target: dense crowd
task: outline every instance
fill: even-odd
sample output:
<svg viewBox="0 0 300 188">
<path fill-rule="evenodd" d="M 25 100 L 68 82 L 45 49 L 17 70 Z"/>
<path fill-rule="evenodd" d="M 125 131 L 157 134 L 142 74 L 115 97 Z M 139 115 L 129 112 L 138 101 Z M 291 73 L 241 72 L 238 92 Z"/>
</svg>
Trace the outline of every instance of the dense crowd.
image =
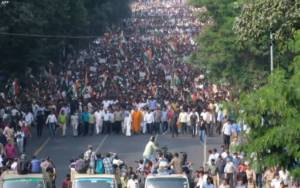
<svg viewBox="0 0 300 188">
<path fill-rule="evenodd" d="M 0 169 L 17 169 L 17 164 L 26 161 L 25 169 L 29 172 L 44 170 L 48 172 L 51 182 L 55 186 L 55 167 L 49 158 L 42 161 L 34 158 L 29 163 L 22 154 L 26 151 L 26 145 L 35 131 L 38 137 L 42 137 L 44 128 L 49 129 L 49 134 L 53 137 L 57 136 L 59 130 L 61 136 L 71 135 L 77 137 L 81 136 L 105 134 L 122 134 L 128 136 L 139 134 L 170 134 L 174 137 L 182 134 L 194 136 L 198 135 L 201 143 L 206 143 L 206 136 L 223 135 L 224 142 L 220 153 L 217 149 L 209 150 L 209 159 L 205 165 L 193 172 L 190 168 L 191 163 L 187 161 L 187 154 L 155 152 L 159 148 L 152 139 L 147 145 L 143 156 L 144 160 L 138 161 L 138 170 L 126 166 L 124 162 L 118 158 L 116 154 L 108 153 L 104 155 L 95 152 L 91 147 L 79 157 L 71 161 L 70 167 L 79 171 L 94 173 L 115 174 L 118 168 L 120 176 L 120 183 L 125 187 L 131 188 L 136 182 L 140 183 L 140 177 L 153 173 L 172 174 L 183 173 L 188 176 L 192 187 L 204 188 L 219 187 L 223 188 L 228 187 L 261 187 L 261 186 L 278 188 L 289 184 L 289 176 L 287 171 L 278 167 L 267 169 L 253 169 L 242 153 L 238 153 L 235 149 L 241 140 L 239 132 L 248 131 L 243 126 L 233 121 L 222 106 L 222 101 L 230 100 L 230 87 L 211 84 L 207 79 L 205 73 L 189 64 L 184 63 L 189 55 L 196 50 L 197 45 L 193 38 L 200 32 L 203 24 L 197 20 L 197 15 L 204 9 L 191 7 L 178 0 L 166 0 L 159 2 L 139 1 L 132 5 L 132 17 L 123 20 L 121 25 L 113 28 L 92 43 L 88 49 L 75 52 L 71 46 L 66 50 L 64 62 L 56 66 L 51 62 L 37 73 L 33 73 L 30 69 L 26 72 L 26 79 L 22 80 L 15 79 L 9 80 L 0 94 Z M 70 174 L 63 183 L 67 186 L 70 182 Z M 16 158 L 21 155 L 20 159 Z"/>
<path fill-rule="evenodd" d="M 66 58 L 64 62 L 55 67 L 52 62 L 38 73 L 28 70 L 26 79 L 20 80 L 16 79 L 10 80 L 2 90 L 0 100 L 0 115 L 1 127 L 9 140 L 14 140 L 15 134 L 20 128 L 22 138 L 30 138 L 32 133 L 32 126 L 36 127 L 38 136 L 42 136 L 44 126 L 48 128 L 50 133 L 53 137 L 57 132 L 57 128 L 61 129 L 61 133 L 64 137 L 68 129 L 72 129 L 72 136 L 92 134 L 122 133 L 127 135 L 143 133 L 165 133 L 173 127 L 174 134 L 190 132 L 195 135 L 195 117 L 190 120 L 191 114 L 203 115 L 204 121 L 215 122 L 219 107 L 220 101 L 227 100 L 231 97 L 227 87 L 210 84 L 207 80 L 203 72 L 184 62 L 188 55 L 196 49 L 196 43 L 193 38 L 198 34 L 203 24 L 197 20 L 196 16 L 202 9 L 190 7 L 184 4 L 180 4 L 176 1 L 169 1 L 146 3 L 149 1 L 134 3 L 132 17 L 125 19 L 120 26 L 114 28 L 92 43 L 89 49 L 75 53 L 72 49 L 66 50 Z"/>
</svg>

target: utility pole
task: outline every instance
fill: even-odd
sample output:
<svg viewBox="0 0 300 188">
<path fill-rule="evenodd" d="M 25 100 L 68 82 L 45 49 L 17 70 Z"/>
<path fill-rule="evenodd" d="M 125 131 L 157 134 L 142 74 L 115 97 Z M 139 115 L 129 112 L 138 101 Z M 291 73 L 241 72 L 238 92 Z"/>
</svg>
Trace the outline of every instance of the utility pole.
<svg viewBox="0 0 300 188">
<path fill-rule="evenodd" d="M 270 48 L 270 66 L 271 74 L 273 71 L 274 67 L 273 56 L 274 58 L 273 53 L 273 34 L 271 30 L 270 35 L 270 41 L 271 39 Z"/>
</svg>

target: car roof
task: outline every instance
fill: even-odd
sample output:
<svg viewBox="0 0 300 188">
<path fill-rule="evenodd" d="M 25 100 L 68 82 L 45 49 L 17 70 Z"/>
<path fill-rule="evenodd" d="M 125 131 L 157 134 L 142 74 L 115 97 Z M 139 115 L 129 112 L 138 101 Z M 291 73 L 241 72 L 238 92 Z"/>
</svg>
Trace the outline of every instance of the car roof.
<svg viewBox="0 0 300 188">
<path fill-rule="evenodd" d="M 74 177 L 74 179 L 85 178 L 110 178 L 115 179 L 115 175 L 101 174 L 75 174 Z"/>
<path fill-rule="evenodd" d="M 158 178 L 182 178 L 187 179 L 186 175 L 182 174 L 178 174 L 164 175 L 155 174 L 151 174 L 147 176 L 147 179 Z"/>
<path fill-rule="evenodd" d="M 22 175 L 17 173 L 18 172 L 12 171 L 6 171 L 1 175 L 1 179 L 4 180 L 17 179 L 32 178 L 39 178 L 43 179 L 43 174 L 26 174 Z"/>
</svg>

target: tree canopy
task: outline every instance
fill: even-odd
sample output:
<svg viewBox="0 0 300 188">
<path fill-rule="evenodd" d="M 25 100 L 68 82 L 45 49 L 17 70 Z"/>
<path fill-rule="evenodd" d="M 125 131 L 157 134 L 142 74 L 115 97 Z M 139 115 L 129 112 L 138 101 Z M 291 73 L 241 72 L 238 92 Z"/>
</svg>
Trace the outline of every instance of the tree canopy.
<svg viewBox="0 0 300 188">
<path fill-rule="evenodd" d="M 268 58 L 268 51 L 269 43 L 267 42 L 263 45 L 257 45 L 251 41 L 249 41 L 245 44 L 241 44 L 238 37 L 234 32 L 233 27 L 236 17 L 240 15 L 243 3 L 235 0 L 228 0 L 224 1 L 218 0 L 211 1 L 203 0 L 191 0 L 191 3 L 196 6 L 204 6 L 208 9 L 205 18 L 212 20 L 212 23 L 207 25 L 201 34 L 198 40 L 200 50 L 191 57 L 191 62 L 208 71 L 208 77 L 214 81 L 219 81 L 228 83 L 237 86 L 241 89 L 249 89 L 254 85 L 261 85 L 267 73 L 269 65 L 266 62 Z"/>
<path fill-rule="evenodd" d="M 246 141 L 241 148 L 254 163 L 258 167 L 267 167 L 280 166 L 292 171 L 295 177 L 300 177 L 300 81 L 300 12 L 296 0 L 228 0 L 224 1 L 218 0 L 191 0 L 194 5 L 206 7 L 208 12 L 205 17 L 212 20 L 212 24 L 208 25 L 199 38 L 199 51 L 191 58 L 192 62 L 207 70 L 211 78 L 218 80 L 222 79 L 238 86 L 241 90 L 235 101 L 230 103 L 231 112 L 235 112 L 239 119 L 246 123 L 250 129 L 249 133 L 245 135 Z M 274 43 L 276 68 L 274 72 L 269 75 L 269 44 Z M 274 34 L 274 41 L 270 41 L 270 33 Z"/>
<path fill-rule="evenodd" d="M 93 35 L 100 36 L 105 30 L 109 26 L 118 22 L 123 18 L 130 14 L 130 10 L 129 6 L 130 0 L 40 0 L 29 0 L 21 1 L 17 0 L 15 1 L 0 1 L 0 64 L 2 70 L 14 71 L 23 71 L 25 67 L 37 67 L 42 64 L 47 63 L 50 61 L 57 62 L 62 58 L 64 50 L 71 44 L 75 48 L 88 44 L 91 38 L 75 38 L 71 39 L 63 36 L 80 36 Z M 27 34 L 37 34 L 40 36 L 25 36 Z M 25 34 L 25 35 L 13 36 L 7 34 Z M 54 37 L 43 37 L 39 35 L 50 35 Z M 63 37 L 56 37 L 58 35 Z"/>
</svg>

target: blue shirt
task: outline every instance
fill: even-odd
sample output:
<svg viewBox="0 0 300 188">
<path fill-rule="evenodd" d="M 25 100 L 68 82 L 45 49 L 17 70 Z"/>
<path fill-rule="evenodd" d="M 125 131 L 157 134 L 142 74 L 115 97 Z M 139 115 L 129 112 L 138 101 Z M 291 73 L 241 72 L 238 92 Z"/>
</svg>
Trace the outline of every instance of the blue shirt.
<svg viewBox="0 0 300 188">
<path fill-rule="evenodd" d="M 83 112 L 82 114 L 82 118 L 81 116 L 83 122 L 85 123 L 89 122 L 89 112 Z"/>
<path fill-rule="evenodd" d="M 41 161 L 37 159 L 33 159 L 31 162 L 31 172 L 34 173 L 40 173 L 41 172 L 41 168 L 40 164 L 41 166 Z"/>
<path fill-rule="evenodd" d="M 157 106 L 157 101 L 155 100 L 150 100 L 148 105 L 149 105 L 150 110 L 155 110 Z"/>
</svg>

